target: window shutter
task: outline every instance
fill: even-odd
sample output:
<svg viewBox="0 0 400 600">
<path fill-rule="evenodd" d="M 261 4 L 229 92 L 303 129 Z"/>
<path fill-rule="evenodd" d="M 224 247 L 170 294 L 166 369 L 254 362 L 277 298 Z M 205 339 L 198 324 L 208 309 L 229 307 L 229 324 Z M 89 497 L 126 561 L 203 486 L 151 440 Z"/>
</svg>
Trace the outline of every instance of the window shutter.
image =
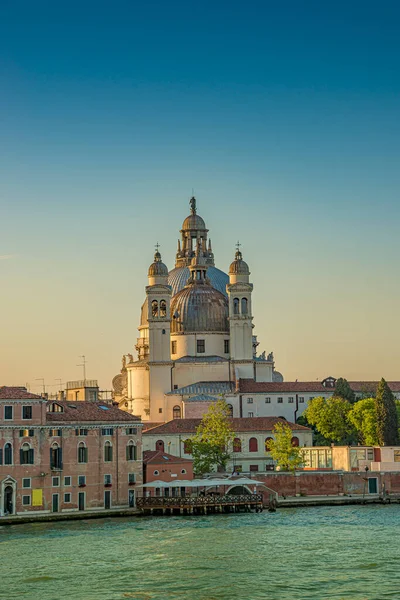
<svg viewBox="0 0 400 600">
<path fill-rule="evenodd" d="M 133 449 L 133 454 L 134 460 L 137 460 L 137 447 L 135 446 L 133 446 L 134 450 Z"/>
<path fill-rule="evenodd" d="M 22 449 L 20 449 L 20 464 L 23 465 L 24 463 L 24 453 Z"/>
<path fill-rule="evenodd" d="M 129 451 L 129 445 L 127 445 L 126 448 L 126 460 L 129 460 L 130 456 L 129 458 L 130 449 Z"/>
<path fill-rule="evenodd" d="M 4 464 L 3 463 L 3 449 L 0 448 L 0 465 Z"/>
<path fill-rule="evenodd" d="M 62 468 L 62 448 L 59 448 L 59 459 L 58 463 L 59 462 L 58 466 L 61 470 Z"/>
<path fill-rule="evenodd" d="M 32 465 L 34 464 L 34 449 L 32 448 L 30 449 L 29 450 L 28 459 L 28 463 Z"/>
<path fill-rule="evenodd" d="M 54 466 L 53 461 L 53 452 L 51 447 L 50 450 L 50 468 L 52 468 Z"/>
</svg>

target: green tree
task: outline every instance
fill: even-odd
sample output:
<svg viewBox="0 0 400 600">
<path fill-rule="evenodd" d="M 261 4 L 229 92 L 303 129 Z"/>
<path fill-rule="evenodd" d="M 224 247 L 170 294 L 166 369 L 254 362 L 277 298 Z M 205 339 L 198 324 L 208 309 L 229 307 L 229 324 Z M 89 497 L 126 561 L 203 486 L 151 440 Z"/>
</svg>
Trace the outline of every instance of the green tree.
<svg viewBox="0 0 400 600">
<path fill-rule="evenodd" d="M 355 403 L 348 414 L 348 421 L 356 428 L 358 435 L 358 441 L 364 445 L 378 445 L 377 426 L 377 419 L 375 402 L 375 398 L 365 398 Z"/>
<path fill-rule="evenodd" d="M 230 422 L 230 410 L 224 399 L 220 399 L 211 405 L 197 429 L 196 433 L 188 443 L 190 449 L 193 457 L 193 466 L 195 473 L 200 475 L 208 472 L 212 472 L 215 468 L 225 470 L 232 448 L 232 443 L 235 435 Z"/>
<path fill-rule="evenodd" d="M 398 445 L 398 418 L 395 399 L 389 387 L 384 378 L 382 378 L 378 386 L 377 392 L 375 400 L 377 424 L 377 437 L 379 445 Z"/>
<path fill-rule="evenodd" d="M 324 437 L 331 442 L 336 442 L 342 445 L 349 445 L 357 442 L 357 433 L 353 424 L 349 423 L 348 418 L 348 414 L 352 407 L 349 401 L 342 398 L 336 397 L 326 398 L 318 397 L 311 400 L 305 412 L 305 416 L 310 424 L 315 426 Z"/>
<path fill-rule="evenodd" d="M 336 380 L 335 389 L 332 397 L 342 398 L 349 401 L 350 403 L 354 403 L 356 399 L 355 393 L 351 388 L 348 382 L 345 378 L 339 378 Z"/>
<path fill-rule="evenodd" d="M 297 424 L 307 427 L 311 428 L 313 431 L 313 446 L 328 446 L 331 444 L 330 440 L 326 439 L 318 430 L 315 425 L 309 423 L 304 412 L 296 421 Z"/>
<path fill-rule="evenodd" d="M 302 453 L 300 448 L 292 445 L 292 437 L 293 433 L 290 427 L 286 424 L 278 422 L 275 426 L 273 431 L 274 435 L 274 439 L 269 440 L 267 444 L 267 449 L 280 468 L 285 471 L 293 471 L 304 463 Z"/>
</svg>

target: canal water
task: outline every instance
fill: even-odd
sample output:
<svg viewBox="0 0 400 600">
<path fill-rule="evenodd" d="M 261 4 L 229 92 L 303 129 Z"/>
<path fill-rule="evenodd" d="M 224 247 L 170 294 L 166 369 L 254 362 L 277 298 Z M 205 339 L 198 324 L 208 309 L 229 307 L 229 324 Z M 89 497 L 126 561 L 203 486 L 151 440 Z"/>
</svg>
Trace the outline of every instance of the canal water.
<svg viewBox="0 0 400 600">
<path fill-rule="evenodd" d="M 0 599 L 55 600 L 112 600 L 116 599 L 157 600 L 233 600 L 237 599 L 262 600 L 380 600 L 400 598 L 400 505 L 377 505 L 284 509 L 273 513 L 199 516 L 195 517 L 131 518 L 7 526 L 0 527 Z"/>
</svg>

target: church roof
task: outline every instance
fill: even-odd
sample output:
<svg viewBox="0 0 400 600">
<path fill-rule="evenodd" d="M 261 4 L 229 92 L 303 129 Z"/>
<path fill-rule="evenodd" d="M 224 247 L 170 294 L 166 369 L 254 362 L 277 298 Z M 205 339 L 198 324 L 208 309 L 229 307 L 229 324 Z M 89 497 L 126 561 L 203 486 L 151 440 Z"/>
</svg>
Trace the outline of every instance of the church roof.
<svg viewBox="0 0 400 600">
<path fill-rule="evenodd" d="M 217 398 L 219 397 L 206 394 L 200 394 L 193 396 L 184 400 L 184 402 L 215 402 L 219 399 Z"/>
<path fill-rule="evenodd" d="M 227 381 L 210 381 L 208 382 L 199 382 L 195 383 L 179 388 L 168 393 L 167 395 L 189 395 L 206 394 L 217 395 L 231 392 L 234 388 L 234 383 Z"/>
<path fill-rule="evenodd" d="M 229 360 L 218 355 L 202 356 L 191 356 L 187 355 L 180 358 L 175 361 L 177 363 L 209 363 L 222 362 L 226 362 Z"/>
</svg>

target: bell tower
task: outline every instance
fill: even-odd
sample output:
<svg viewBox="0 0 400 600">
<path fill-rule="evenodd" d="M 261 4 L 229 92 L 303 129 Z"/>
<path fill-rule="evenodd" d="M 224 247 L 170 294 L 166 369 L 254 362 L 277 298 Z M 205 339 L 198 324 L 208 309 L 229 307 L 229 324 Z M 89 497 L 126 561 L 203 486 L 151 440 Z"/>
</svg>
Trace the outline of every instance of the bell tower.
<svg viewBox="0 0 400 600">
<path fill-rule="evenodd" d="M 238 242 L 234 260 L 231 264 L 229 270 L 229 283 L 226 288 L 229 299 L 230 354 L 235 377 L 250 378 L 254 378 L 253 351 L 253 322 L 251 297 L 253 289 L 253 285 L 249 281 L 250 272 L 247 263 L 243 260 L 239 242 Z"/>
</svg>

